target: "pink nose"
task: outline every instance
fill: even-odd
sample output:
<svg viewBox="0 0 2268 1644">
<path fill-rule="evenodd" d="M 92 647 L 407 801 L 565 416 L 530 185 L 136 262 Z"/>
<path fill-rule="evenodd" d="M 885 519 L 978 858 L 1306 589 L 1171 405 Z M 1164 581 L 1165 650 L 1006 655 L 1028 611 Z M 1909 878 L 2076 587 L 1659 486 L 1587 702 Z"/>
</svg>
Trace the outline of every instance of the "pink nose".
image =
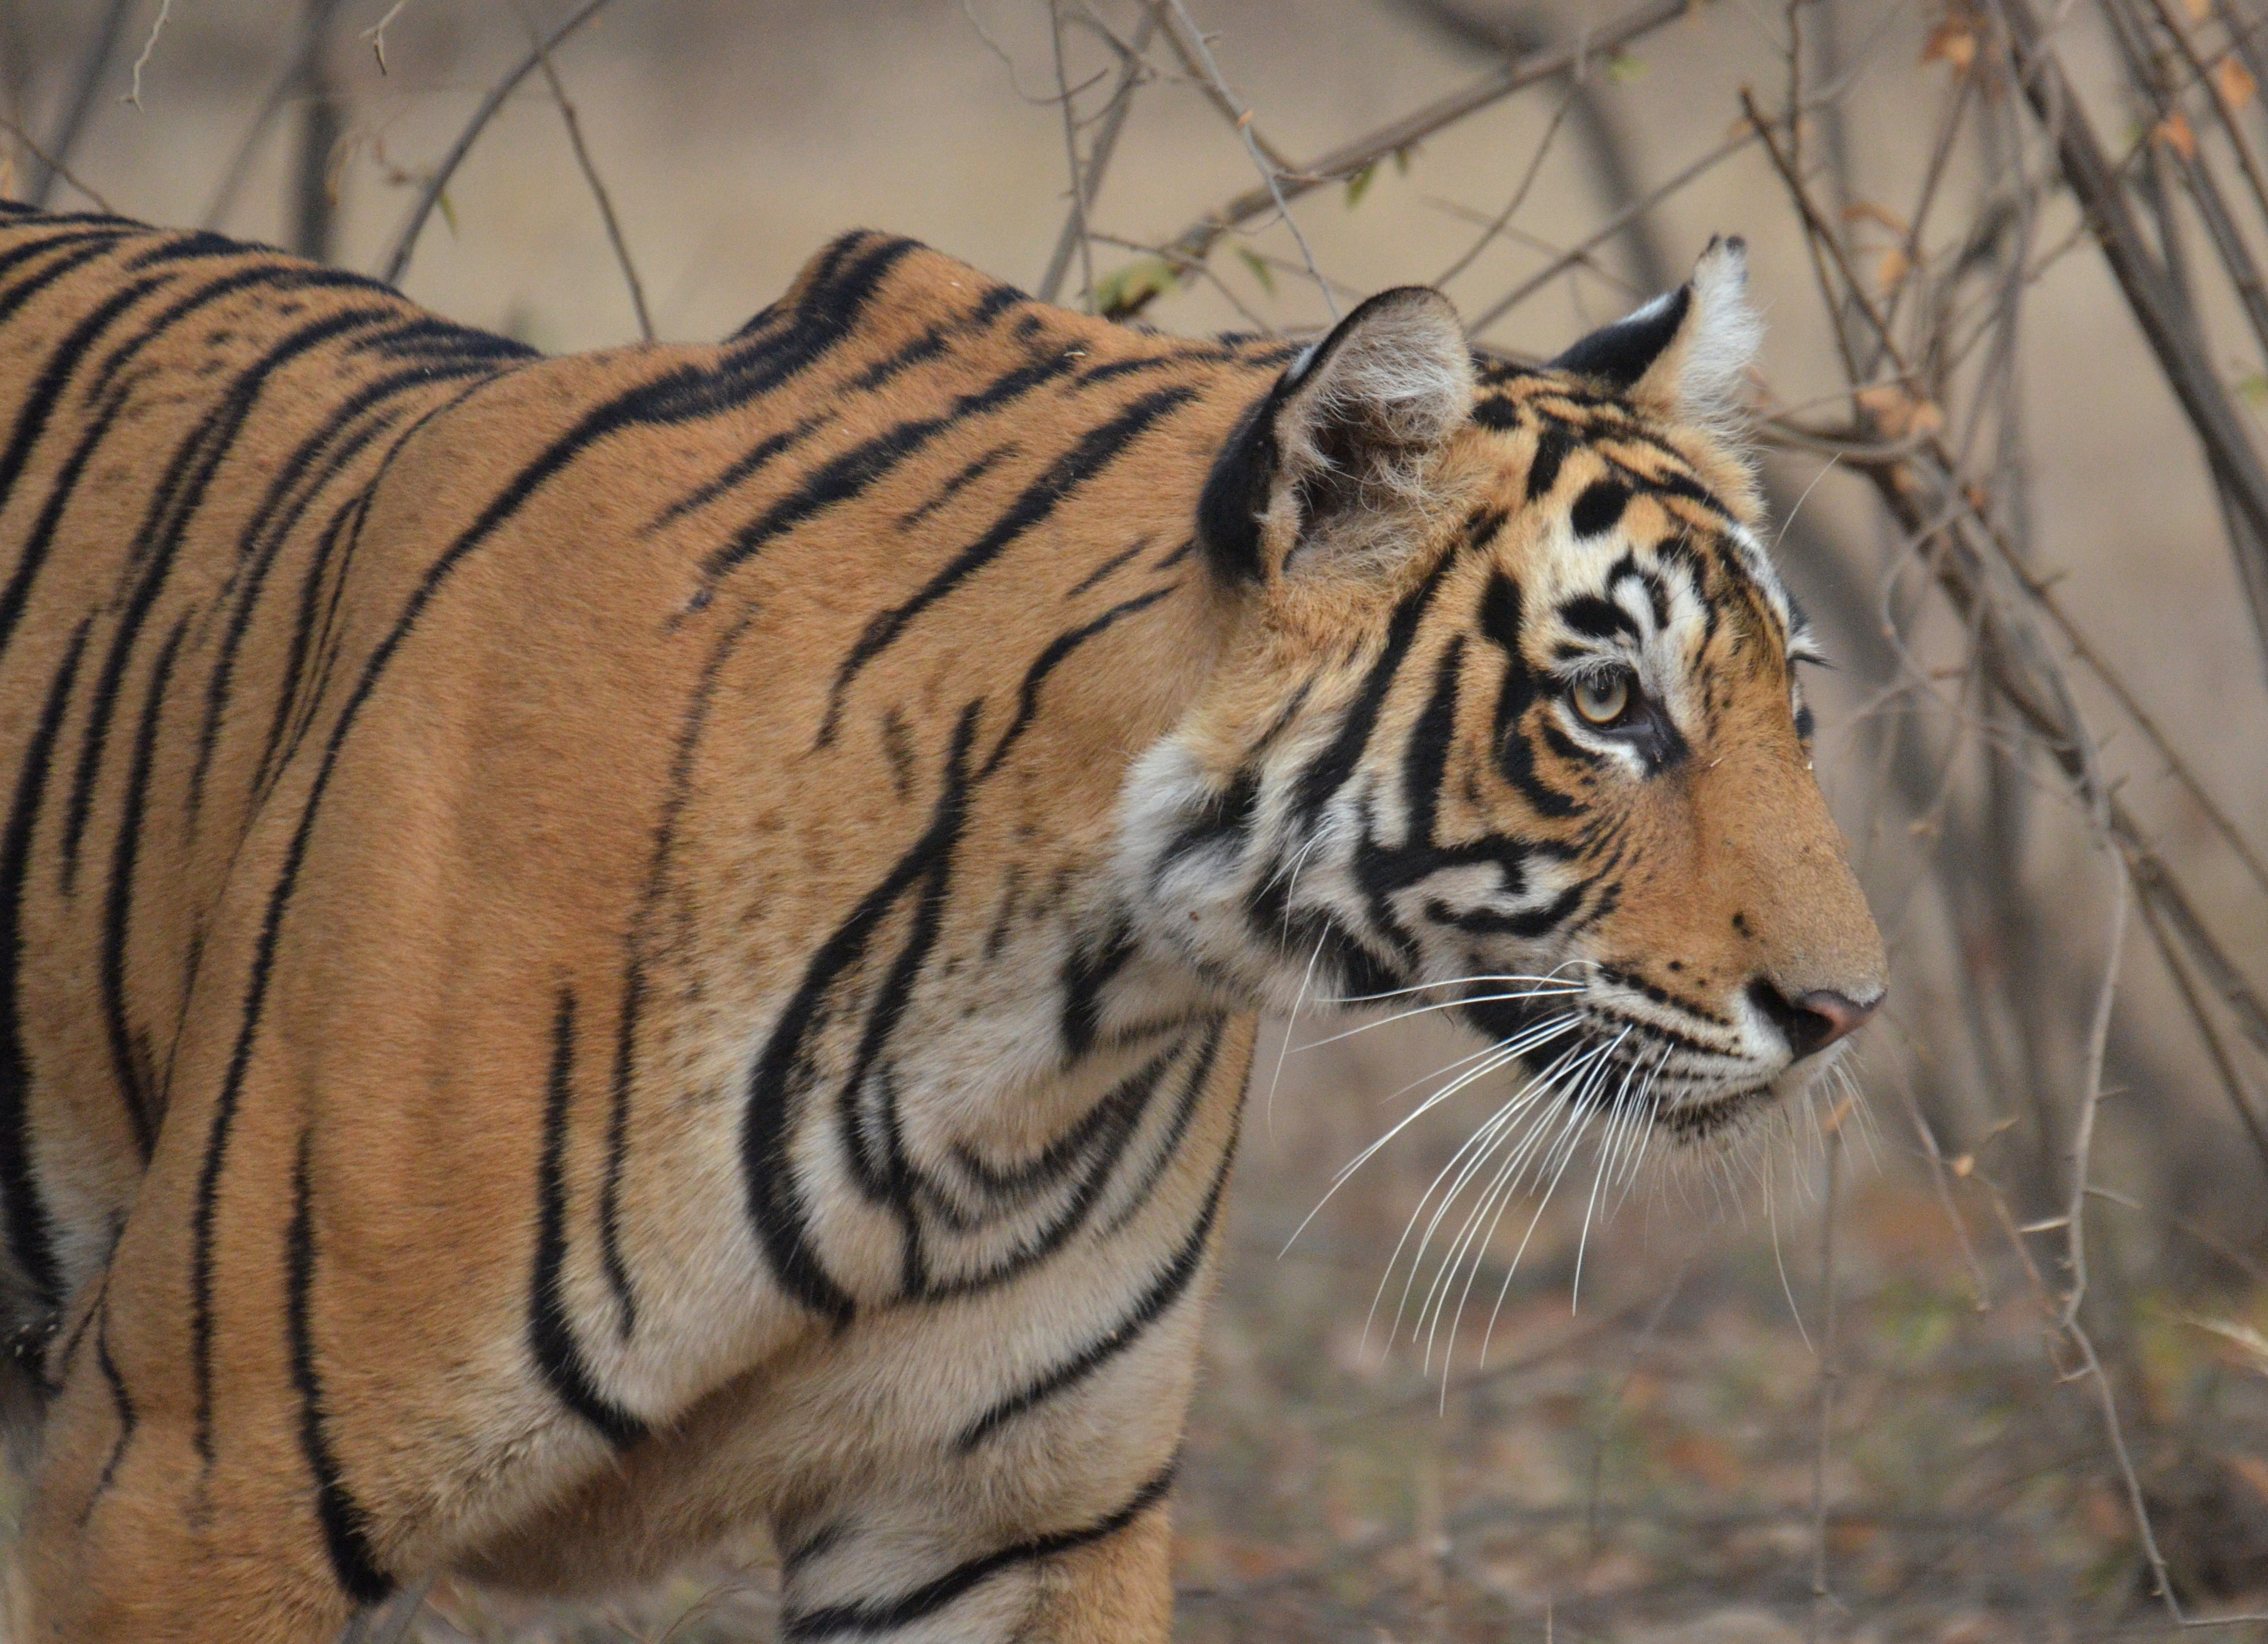
<svg viewBox="0 0 2268 1644">
<path fill-rule="evenodd" d="M 1793 1052 L 1799 1058 L 1812 1054 L 1856 1031 L 1878 1011 L 1887 993 L 1878 991 L 1872 999 L 1860 1003 L 1837 991 L 1822 989 L 1805 993 L 1793 1000 L 1793 1019 L 1786 1024 Z"/>
</svg>

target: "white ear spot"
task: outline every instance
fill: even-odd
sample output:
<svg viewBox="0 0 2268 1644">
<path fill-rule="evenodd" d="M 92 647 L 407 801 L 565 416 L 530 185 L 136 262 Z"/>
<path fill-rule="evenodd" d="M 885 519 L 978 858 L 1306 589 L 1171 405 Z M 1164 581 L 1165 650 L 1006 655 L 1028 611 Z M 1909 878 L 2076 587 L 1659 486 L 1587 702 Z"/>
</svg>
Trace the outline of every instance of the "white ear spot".
<svg viewBox="0 0 2268 1644">
<path fill-rule="evenodd" d="M 1724 432 L 1741 419 L 1745 375 L 1754 361 L 1763 335 L 1762 320 L 1746 297 L 1745 242 L 1735 238 L 1713 241 L 1698 260 L 1690 280 L 1695 311 L 1686 323 L 1687 338 L 1678 364 L 1676 390 L 1681 409 L 1689 421 Z"/>
</svg>

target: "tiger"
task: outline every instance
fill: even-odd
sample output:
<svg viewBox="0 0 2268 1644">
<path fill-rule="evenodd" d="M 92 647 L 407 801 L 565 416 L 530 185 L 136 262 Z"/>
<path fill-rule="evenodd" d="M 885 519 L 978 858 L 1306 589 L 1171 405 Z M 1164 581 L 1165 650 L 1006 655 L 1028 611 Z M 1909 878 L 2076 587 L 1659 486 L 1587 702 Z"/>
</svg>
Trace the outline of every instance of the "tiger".
<svg viewBox="0 0 2268 1644">
<path fill-rule="evenodd" d="M 1795 1101 L 1884 998 L 1884 950 L 1810 767 L 1809 628 L 1770 561 L 1740 408 L 1758 331 L 1739 240 L 1713 241 L 1685 283 L 1539 366 L 1480 356 L 1442 295 L 1411 286 L 1371 297 L 1315 341 L 1179 339 L 1051 306 L 908 239 L 859 231 L 820 250 L 777 302 L 715 346 L 640 344 L 558 358 L 433 316 L 378 282 L 217 236 L 8 206 L 0 230 L 0 1280 L 29 1486 L 10 1601 L 23 1640 L 291 1644 L 331 1639 L 434 1575 L 563 1595 L 647 1580 L 733 1534 L 771 1537 L 786 1640 L 1163 1640 L 1171 1625 L 1170 1501 L 1260 1014 L 1425 997 L 1495 1048 L 1579 1058 L 1561 1100 L 1682 1148 L 1726 1147 Z"/>
</svg>

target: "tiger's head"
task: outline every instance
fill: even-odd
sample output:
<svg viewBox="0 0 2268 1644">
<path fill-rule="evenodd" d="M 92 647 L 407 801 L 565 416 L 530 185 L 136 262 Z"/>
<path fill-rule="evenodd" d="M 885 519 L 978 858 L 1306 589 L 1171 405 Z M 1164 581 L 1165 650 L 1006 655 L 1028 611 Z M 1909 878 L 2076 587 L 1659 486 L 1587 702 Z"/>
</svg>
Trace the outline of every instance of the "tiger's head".
<svg viewBox="0 0 2268 1644">
<path fill-rule="evenodd" d="M 1440 1003 L 1529 1065 L 1557 1068 L 1575 1101 L 1641 1106 L 1654 1127 L 1681 1139 L 1712 1134 L 1810 1081 L 1883 999 L 1884 950 L 1810 768 L 1811 720 L 1797 672 L 1813 642 L 1760 542 L 1757 488 L 1726 428 L 1760 327 L 1746 300 L 1742 244 L 1713 242 L 1688 283 L 1536 370 L 1478 366 L 1448 302 L 1421 288 L 1376 296 L 1287 367 L 1219 454 L 1199 506 L 1199 539 L 1233 612 L 1225 657 L 1190 711 L 1133 769 L 1120 813 L 1119 865 L 1143 929 L 1229 998 L 1281 1009 L 1323 1000 Z"/>
</svg>

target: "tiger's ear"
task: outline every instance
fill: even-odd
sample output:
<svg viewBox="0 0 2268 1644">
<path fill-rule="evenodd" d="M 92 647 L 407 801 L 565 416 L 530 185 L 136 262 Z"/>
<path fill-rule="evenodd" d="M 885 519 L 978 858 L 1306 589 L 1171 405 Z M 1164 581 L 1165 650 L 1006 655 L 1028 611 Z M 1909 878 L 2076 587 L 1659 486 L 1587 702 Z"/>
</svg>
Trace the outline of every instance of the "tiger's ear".
<svg viewBox="0 0 2268 1644">
<path fill-rule="evenodd" d="M 1360 569 L 1381 568 L 1420 542 L 1432 507 L 1427 492 L 1440 452 L 1469 414 L 1476 380 L 1469 347 L 1453 307 L 1434 290 L 1411 287 L 1381 292 L 1357 307 L 1325 339 L 1301 354 L 1245 419 L 1214 464 L 1198 505 L 1198 532 L 1217 569 L 1231 581 L 1261 581 L 1333 563 Z"/>
<path fill-rule="evenodd" d="M 1743 378 L 1761 341 L 1762 323 L 1746 297 L 1745 244 L 1734 238 L 1712 239 L 1685 284 L 1586 337 L 1550 363 L 1555 369 L 1599 380 L 1640 407 L 1669 420 L 1723 430 L 1738 420 Z"/>
</svg>

